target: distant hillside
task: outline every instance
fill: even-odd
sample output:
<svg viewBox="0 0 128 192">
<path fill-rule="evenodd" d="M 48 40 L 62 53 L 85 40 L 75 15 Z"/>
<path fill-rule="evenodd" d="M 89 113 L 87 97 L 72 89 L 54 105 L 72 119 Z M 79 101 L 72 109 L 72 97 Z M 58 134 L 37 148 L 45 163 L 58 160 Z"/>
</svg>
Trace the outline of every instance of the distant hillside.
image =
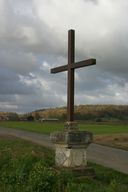
<svg viewBox="0 0 128 192">
<path fill-rule="evenodd" d="M 78 105 L 80 106 L 75 106 L 75 120 L 93 121 L 115 121 L 119 120 L 121 121 L 128 120 L 128 105 Z M 47 119 L 48 118 L 56 118 L 60 120 L 66 120 L 67 117 L 66 112 L 66 107 L 60 107 L 62 108 L 57 108 L 43 109 L 32 112 L 31 114 L 35 119 L 39 119 L 43 118 Z"/>
<path fill-rule="evenodd" d="M 19 117 L 17 113 L 9 112 L 0 112 L 0 118 L 1 122 L 3 120 L 18 120 L 19 118 Z"/>
<path fill-rule="evenodd" d="M 75 106 L 75 112 L 74 117 L 75 115 L 75 120 L 80 121 L 92 121 L 97 122 L 116 121 L 127 121 L 128 123 L 128 105 L 78 105 L 80 106 Z M 53 120 L 57 120 L 66 121 L 67 117 L 67 112 L 66 107 L 61 107 L 59 108 L 53 108 L 36 110 L 36 111 L 30 113 L 19 115 L 17 113 L 5 112 L 0 112 L 0 120 L 16 120 L 27 121 L 47 119 Z"/>
</svg>

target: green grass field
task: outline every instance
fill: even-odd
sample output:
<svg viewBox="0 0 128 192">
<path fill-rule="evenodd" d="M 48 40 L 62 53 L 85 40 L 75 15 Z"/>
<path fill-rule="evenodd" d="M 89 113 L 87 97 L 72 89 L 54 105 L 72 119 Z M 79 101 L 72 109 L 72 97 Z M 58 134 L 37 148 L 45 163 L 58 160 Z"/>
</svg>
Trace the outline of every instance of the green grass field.
<svg viewBox="0 0 128 192">
<path fill-rule="evenodd" d="M 95 169 L 96 175 L 95 177 L 87 177 L 79 178 L 79 180 L 73 176 L 71 172 L 63 170 L 58 172 L 54 167 L 54 152 L 48 149 L 26 141 L 12 137 L 8 136 L 9 137 L 4 137 L 0 136 L 0 192 L 87 192 L 128 192 L 128 175 L 117 172 L 111 169 L 108 169 L 99 165 L 89 164 Z"/>
<path fill-rule="evenodd" d="M 12 128 L 24 130 L 37 132 L 41 133 L 48 134 L 55 131 L 59 131 L 63 129 L 64 127 L 64 123 L 48 122 L 41 123 L 39 122 L 19 122 L 11 121 L 13 122 L 7 121 L 3 122 L 0 122 L 0 127 L 3 127 Z M 89 131 L 93 133 L 98 135 L 101 134 L 115 134 L 128 133 L 128 125 L 118 124 L 79 124 L 79 126 L 80 130 L 84 130 Z"/>
</svg>

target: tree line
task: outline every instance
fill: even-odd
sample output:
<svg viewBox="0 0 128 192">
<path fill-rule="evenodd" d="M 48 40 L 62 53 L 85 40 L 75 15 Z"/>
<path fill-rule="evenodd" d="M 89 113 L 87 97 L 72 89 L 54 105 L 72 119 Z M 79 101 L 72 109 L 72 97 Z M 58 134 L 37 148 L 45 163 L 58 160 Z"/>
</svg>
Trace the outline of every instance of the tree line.
<svg viewBox="0 0 128 192">
<path fill-rule="evenodd" d="M 78 105 L 80 106 L 75 106 L 74 110 L 74 114 L 75 120 L 92 121 L 98 121 L 96 122 L 105 121 L 111 121 L 122 120 L 120 121 L 128 120 L 128 105 Z M 47 119 L 50 118 L 56 118 L 59 120 L 65 121 L 67 118 L 67 111 L 66 107 L 62 107 L 58 108 L 52 108 L 40 110 L 35 111 L 31 113 L 34 119 L 38 119 L 43 118 Z"/>
<path fill-rule="evenodd" d="M 128 105 L 80 105 L 74 107 L 74 119 L 78 121 L 80 120 L 85 121 L 93 121 L 97 122 L 112 121 L 128 121 Z M 28 113 L 23 114 L 11 113 L 6 113 L 0 112 L 0 120 L 13 120 L 28 121 L 32 121 L 36 120 L 40 121 L 43 119 L 48 119 L 52 120 L 53 119 L 57 119 L 61 121 L 66 121 L 67 119 L 67 108 L 65 107 L 59 107 L 55 108 L 43 109 L 38 110 Z"/>
</svg>

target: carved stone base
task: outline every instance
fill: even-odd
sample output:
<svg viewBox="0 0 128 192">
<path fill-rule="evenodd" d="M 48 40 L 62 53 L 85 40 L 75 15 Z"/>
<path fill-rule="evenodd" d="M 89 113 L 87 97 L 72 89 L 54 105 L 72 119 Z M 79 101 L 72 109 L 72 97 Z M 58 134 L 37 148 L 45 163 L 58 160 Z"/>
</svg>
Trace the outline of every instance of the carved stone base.
<svg viewBox="0 0 128 192">
<path fill-rule="evenodd" d="M 96 173 L 95 175 L 95 170 L 91 167 L 85 166 L 87 167 L 83 167 L 73 168 L 72 171 L 73 175 L 80 178 L 83 177 L 87 176 L 88 177 L 95 177 Z"/>
<path fill-rule="evenodd" d="M 51 133 L 50 137 L 51 141 L 55 144 L 55 163 L 57 167 L 65 167 L 69 168 L 86 167 L 87 163 L 86 153 L 86 149 L 93 139 L 93 136 L 91 132 L 83 131 L 78 131 L 75 127 L 76 124 L 73 122 L 67 122 L 67 126 L 69 126 L 63 131 Z"/>
<path fill-rule="evenodd" d="M 87 164 L 86 153 L 86 149 L 84 148 L 80 148 L 80 146 L 73 148 L 69 148 L 68 145 L 55 144 L 55 160 L 56 166 L 61 167 L 85 167 Z"/>
<path fill-rule="evenodd" d="M 96 175 L 95 170 L 91 167 L 87 166 L 83 167 L 76 167 L 72 168 L 68 167 L 55 167 L 57 166 L 53 167 L 59 172 L 64 171 L 68 171 L 72 172 L 73 175 L 79 179 L 81 179 L 87 177 L 95 177 Z M 84 181 L 85 183 L 85 180 Z"/>
</svg>

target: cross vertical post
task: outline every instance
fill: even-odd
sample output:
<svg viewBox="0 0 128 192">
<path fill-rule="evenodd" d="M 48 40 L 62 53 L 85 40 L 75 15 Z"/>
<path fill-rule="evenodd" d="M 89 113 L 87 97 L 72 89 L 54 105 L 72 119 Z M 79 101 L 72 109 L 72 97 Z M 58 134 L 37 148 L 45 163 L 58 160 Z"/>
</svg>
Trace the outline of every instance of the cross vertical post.
<svg viewBox="0 0 128 192">
<path fill-rule="evenodd" d="M 57 67 L 51 69 L 51 73 L 57 73 L 61 72 L 66 71 L 68 72 L 67 89 L 67 119 L 66 126 L 67 124 L 67 129 L 71 130 L 76 129 L 75 127 L 76 123 L 74 121 L 74 83 L 75 69 L 85 67 L 96 64 L 96 59 L 93 58 L 77 62 L 75 62 L 75 31 L 72 29 L 68 31 L 68 63 L 65 65 Z"/>
<path fill-rule="evenodd" d="M 68 33 L 68 74 L 67 89 L 68 89 L 67 92 L 68 93 L 67 96 L 67 118 L 68 122 L 72 122 L 74 119 L 74 67 L 72 70 L 71 65 L 73 62 L 74 64 L 75 56 L 75 31 L 73 30 L 69 30 Z"/>
</svg>

